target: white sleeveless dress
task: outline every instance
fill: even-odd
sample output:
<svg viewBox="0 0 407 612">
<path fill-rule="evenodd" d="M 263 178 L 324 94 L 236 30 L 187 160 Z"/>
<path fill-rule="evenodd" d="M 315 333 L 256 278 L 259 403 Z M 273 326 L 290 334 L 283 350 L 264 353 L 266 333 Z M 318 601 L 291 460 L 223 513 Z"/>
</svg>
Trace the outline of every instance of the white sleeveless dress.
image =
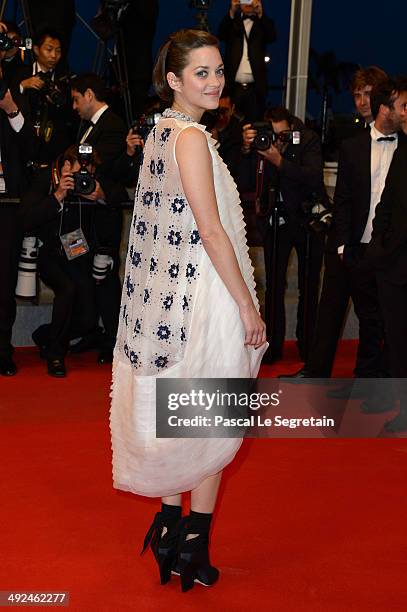
<svg viewBox="0 0 407 612">
<path fill-rule="evenodd" d="M 172 439 L 155 437 L 155 381 L 157 377 L 181 378 L 256 378 L 265 346 L 258 350 L 244 346 L 244 330 L 237 306 L 213 266 L 202 245 L 194 218 L 183 189 L 175 156 L 175 143 L 181 131 L 193 125 L 206 134 L 213 163 L 215 189 L 221 222 L 231 241 L 243 276 L 257 307 L 253 269 L 249 258 L 242 211 L 236 186 L 215 147 L 215 142 L 200 124 L 172 117 L 165 117 L 165 113 L 147 139 L 135 200 L 122 297 L 120 322 L 114 356 L 110 419 L 113 459 L 113 480 L 115 488 L 150 497 L 167 496 L 196 488 L 203 479 L 218 472 L 232 460 L 241 444 L 241 439 L 198 438 Z"/>
</svg>

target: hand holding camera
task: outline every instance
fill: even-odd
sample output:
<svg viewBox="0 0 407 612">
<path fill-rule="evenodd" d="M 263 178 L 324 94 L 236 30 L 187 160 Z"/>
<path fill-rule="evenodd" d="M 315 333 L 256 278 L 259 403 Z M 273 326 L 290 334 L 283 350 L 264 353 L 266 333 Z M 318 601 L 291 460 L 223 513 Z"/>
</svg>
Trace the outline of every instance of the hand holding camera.
<svg viewBox="0 0 407 612">
<path fill-rule="evenodd" d="M 32 77 L 22 80 L 20 84 L 23 89 L 23 91 L 27 89 L 33 89 L 40 90 L 44 87 L 45 83 L 39 76 L 32 76 Z"/>
<path fill-rule="evenodd" d="M 68 192 L 74 190 L 74 179 L 73 177 L 71 163 L 66 160 L 62 168 L 60 180 L 57 190 L 53 194 L 60 204 L 66 197 Z"/>
<path fill-rule="evenodd" d="M 141 152 L 144 146 L 144 141 L 141 135 L 135 131 L 135 128 L 131 128 L 128 133 L 126 138 L 127 150 L 127 155 L 132 158 L 136 153 Z"/>
</svg>

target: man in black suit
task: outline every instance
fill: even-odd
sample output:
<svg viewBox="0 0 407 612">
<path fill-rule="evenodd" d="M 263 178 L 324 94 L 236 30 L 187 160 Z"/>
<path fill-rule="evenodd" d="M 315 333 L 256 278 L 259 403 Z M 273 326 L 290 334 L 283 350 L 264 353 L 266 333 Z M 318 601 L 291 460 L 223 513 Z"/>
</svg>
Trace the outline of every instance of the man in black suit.
<svg viewBox="0 0 407 612">
<path fill-rule="evenodd" d="M 72 95 L 73 107 L 82 120 L 82 126 L 78 138 L 78 142 L 82 143 L 86 141 L 95 147 L 101 160 L 99 171 L 101 177 L 111 172 L 113 162 L 119 159 L 126 152 L 126 140 L 127 130 L 124 123 L 109 107 L 106 102 L 106 88 L 102 79 L 95 74 L 86 74 L 76 77 L 72 82 Z M 119 276 L 119 255 L 122 227 L 122 211 L 119 207 L 99 206 L 95 209 L 94 228 L 98 248 L 96 252 L 109 255 L 113 261 L 113 268 L 104 280 L 96 286 L 96 295 L 97 307 L 103 322 L 104 331 L 98 359 L 99 363 L 111 362 L 116 338 L 120 307 L 121 295 L 121 282 Z"/>
<path fill-rule="evenodd" d="M 265 118 L 273 129 L 277 142 L 266 150 L 258 152 L 268 161 L 257 177 L 265 177 L 257 183 L 257 195 L 261 203 L 259 214 L 259 230 L 263 238 L 266 274 L 265 319 L 270 345 L 264 359 L 269 364 L 282 358 L 285 334 L 285 305 L 286 275 L 290 255 L 294 247 L 298 258 L 298 282 L 299 294 L 296 335 L 301 356 L 305 356 L 308 348 L 307 340 L 314 327 L 318 301 L 319 283 L 324 245 L 324 236 L 307 227 L 308 218 L 302 206 L 314 193 L 320 199 L 324 200 L 326 195 L 323 183 L 323 166 L 320 140 L 316 133 L 309 129 L 297 118 L 292 116 L 286 108 L 276 107 L 266 111 Z M 246 191 L 254 191 L 254 185 L 249 183 L 256 177 L 256 164 L 260 163 L 261 157 L 251 148 L 258 132 L 248 123 L 243 130 L 242 188 Z M 271 210 L 273 204 L 269 197 L 270 191 L 276 199 L 281 195 L 279 225 L 277 232 L 277 248 L 274 252 Z M 245 182 L 244 173 L 248 177 Z M 274 261 L 276 273 L 274 277 Z"/>
<path fill-rule="evenodd" d="M 380 303 L 383 313 L 388 350 L 390 375 L 395 378 L 407 379 L 407 215 L 407 126 L 407 80 L 397 83 L 399 94 L 393 103 L 403 117 L 403 132 L 398 135 L 399 145 L 394 155 L 387 178 L 385 187 L 373 221 L 373 229 L 372 240 L 368 248 L 367 256 L 376 270 L 376 274 Z M 400 414 L 385 426 L 390 431 L 407 431 L 407 402 L 405 384 L 399 390 L 401 394 Z"/>
<path fill-rule="evenodd" d="M 248 4 L 243 4 L 238 0 L 232 0 L 230 10 L 223 19 L 218 30 L 218 36 L 220 40 L 225 42 L 225 61 L 226 81 L 230 88 L 237 112 L 242 114 L 247 121 L 261 120 L 264 114 L 267 91 L 267 65 L 265 60 L 267 45 L 274 42 L 276 38 L 276 32 L 273 20 L 264 14 L 261 0 L 253 0 Z"/>
<path fill-rule="evenodd" d="M 37 138 L 37 148 L 34 161 L 40 164 L 49 164 L 65 150 L 72 142 L 75 136 L 76 127 L 73 113 L 70 107 L 65 70 L 61 66 L 61 37 L 59 33 L 48 28 L 39 33 L 33 42 L 33 49 L 35 60 L 32 65 L 22 65 L 16 72 L 12 81 L 11 90 L 14 98 L 25 118 L 34 128 Z M 50 87 L 56 87 L 59 91 L 58 96 L 46 94 Z"/>
<path fill-rule="evenodd" d="M 17 373 L 17 368 L 12 358 L 13 350 L 11 344 L 12 328 L 15 320 L 16 312 L 15 290 L 17 279 L 18 261 L 20 252 L 22 236 L 18 221 L 18 206 L 14 204 L 5 204 L 1 200 L 7 198 L 18 198 L 28 183 L 25 163 L 27 160 L 24 155 L 24 143 L 28 142 L 32 136 L 30 130 L 8 90 L 0 102 L 0 225 L 1 229 L 0 252 L 0 375 L 12 376 Z"/>
<path fill-rule="evenodd" d="M 367 378 L 385 376 L 388 371 L 388 364 L 383 362 L 383 351 L 384 333 L 383 318 L 378 298 L 377 284 L 374 270 L 366 253 L 372 234 L 372 223 L 377 205 L 380 200 L 391 162 L 398 145 L 398 132 L 402 125 L 405 96 L 400 84 L 392 79 L 388 79 L 375 86 L 371 93 L 371 105 L 374 122 L 369 133 L 366 131 L 355 137 L 344 142 L 339 163 L 337 184 L 334 203 L 334 215 L 336 226 L 336 243 L 339 255 L 348 269 L 349 273 L 351 295 L 359 322 L 359 331 L 360 341 L 366 348 L 362 357 L 359 352 L 359 367 L 358 376 Z M 366 411 L 374 411 L 373 407 L 366 407 Z"/>
<path fill-rule="evenodd" d="M 310 352 L 303 368 L 293 375 L 282 375 L 288 378 L 323 378 L 331 376 L 338 342 L 341 335 L 349 305 L 351 291 L 349 270 L 344 264 L 338 253 L 337 244 L 337 229 L 334 224 L 328 235 L 324 259 L 325 268 L 316 324 Z M 359 120 L 356 124 L 355 136 L 364 137 L 367 142 L 370 128 L 374 121 L 371 108 L 370 97 L 372 89 L 388 77 L 383 70 L 375 66 L 358 70 L 355 74 L 351 86 L 355 106 Z M 364 337 L 359 339 L 358 354 L 354 372 L 356 376 L 364 376 L 363 364 L 364 355 L 368 355 L 370 348 L 364 345 Z M 344 388 L 343 393 L 347 394 L 348 390 Z M 339 397 L 343 392 L 338 389 Z"/>
</svg>

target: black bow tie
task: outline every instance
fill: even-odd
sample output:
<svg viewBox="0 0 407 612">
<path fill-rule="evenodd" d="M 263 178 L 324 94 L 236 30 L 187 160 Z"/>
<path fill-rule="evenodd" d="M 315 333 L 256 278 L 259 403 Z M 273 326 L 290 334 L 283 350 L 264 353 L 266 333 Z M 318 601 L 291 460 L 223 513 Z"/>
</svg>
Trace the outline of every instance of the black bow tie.
<svg viewBox="0 0 407 612">
<path fill-rule="evenodd" d="M 377 142 L 392 142 L 396 140 L 396 138 L 392 136 L 387 136 L 389 137 L 379 137 L 377 140 Z"/>
<path fill-rule="evenodd" d="M 251 20 L 254 21 L 254 16 L 250 15 L 246 15 L 242 16 L 242 18 L 243 21 L 247 20 Z"/>
</svg>

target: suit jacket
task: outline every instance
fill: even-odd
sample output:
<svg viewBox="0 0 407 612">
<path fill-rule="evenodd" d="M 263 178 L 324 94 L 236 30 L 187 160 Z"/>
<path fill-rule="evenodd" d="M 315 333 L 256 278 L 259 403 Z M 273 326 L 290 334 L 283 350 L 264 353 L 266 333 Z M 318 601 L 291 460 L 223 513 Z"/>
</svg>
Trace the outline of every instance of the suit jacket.
<svg viewBox="0 0 407 612">
<path fill-rule="evenodd" d="M 391 164 L 380 202 L 377 206 L 373 223 L 373 230 L 372 239 L 368 249 L 368 255 L 375 267 L 385 273 L 388 279 L 398 284 L 407 282 L 407 136 L 399 133 L 399 143 Z"/>
<path fill-rule="evenodd" d="M 339 160 L 337 182 L 334 197 L 334 214 L 336 247 L 343 245 L 354 245 L 359 244 L 364 232 L 369 215 L 371 194 L 371 138 L 370 131 L 366 130 L 351 138 L 347 139 L 342 143 Z"/>
<path fill-rule="evenodd" d="M 296 223 L 304 224 L 305 216 L 301 204 L 314 192 L 325 200 L 326 194 L 323 182 L 323 163 L 320 139 L 317 134 L 305 126 L 298 118 L 294 120 L 294 129 L 300 131 L 301 140 L 299 145 L 290 144 L 284 152 L 282 164 L 278 170 L 266 160 L 265 167 L 265 178 L 263 184 L 263 193 L 261 194 L 262 206 L 264 210 L 268 210 L 268 194 L 270 185 L 274 186 L 282 195 L 286 220 Z M 255 191 L 257 156 L 254 150 L 250 154 L 242 156 L 240 179 L 240 186 L 242 191 Z"/>
<path fill-rule="evenodd" d="M 25 137 L 30 138 L 31 134 L 29 126 L 25 124 L 20 132 L 16 133 L 12 128 L 6 115 L 3 111 L 0 111 L 0 137 L 1 157 L 5 182 L 8 196 L 14 198 L 18 198 L 28 183 L 28 175 L 26 165 L 28 159 L 25 153 L 24 141 Z"/>
<path fill-rule="evenodd" d="M 260 96 L 266 96 L 267 92 L 267 65 L 264 60 L 267 44 L 272 43 L 276 40 L 276 33 L 274 21 L 264 14 L 261 18 L 255 18 L 248 40 L 248 54 L 253 74 L 256 91 Z M 238 14 L 232 19 L 228 11 L 222 21 L 219 27 L 218 34 L 219 39 L 225 42 L 225 65 L 226 79 L 229 84 L 233 84 L 243 54 L 244 28 L 243 20 Z"/>
<path fill-rule="evenodd" d="M 43 104 L 44 98 L 42 93 L 33 89 L 29 89 L 20 94 L 20 82 L 32 76 L 32 65 L 24 64 L 16 71 L 11 84 L 11 92 L 16 103 L 27 121 L 33 127 L 36 120 L 37 109 L 41 107 L 41 125 L 44 129 L 47 122 L 52 122 L 53 130 L 49 142 L 45 142 L 42 132 L 41 137 L 36 136 L 36 149 L 33 156 L 34 161 L 45 163 L 49 163 L 62 153 L 74 141 L 77 121 L 72 111 L 68 88 L 64 85 L 63 92 L 66 98 L 66 104 L 58 108 L 50 103 Z M 64 71 L 57 65 L 54 76 L 56 81 L 65 76 Z"/>
<path fill-rule="evenodd" d="M 108 179 L 111 175 L 113 167 L 117 159 L 121 157 L 126 149 L 126 141 L 127 129 L 122 119 L 115 114 L 109 107 L 103 113 L 85 140 L 94 147 L 102 162 L 98 169 L 98 173 L 103 187 L 103 180 Z M 112 248 L 117 250 L 120 245 L 122 225 L 122 213 L 121 209 L 110 206 L 98 206 L 96 212 L 94 221 L 97 240 L 100 246 Z M 86 127 L 79 132 L 78 141 L 80 141 Z M 125 196 L 122 201 L 127 200 Z"/>
</svg>

